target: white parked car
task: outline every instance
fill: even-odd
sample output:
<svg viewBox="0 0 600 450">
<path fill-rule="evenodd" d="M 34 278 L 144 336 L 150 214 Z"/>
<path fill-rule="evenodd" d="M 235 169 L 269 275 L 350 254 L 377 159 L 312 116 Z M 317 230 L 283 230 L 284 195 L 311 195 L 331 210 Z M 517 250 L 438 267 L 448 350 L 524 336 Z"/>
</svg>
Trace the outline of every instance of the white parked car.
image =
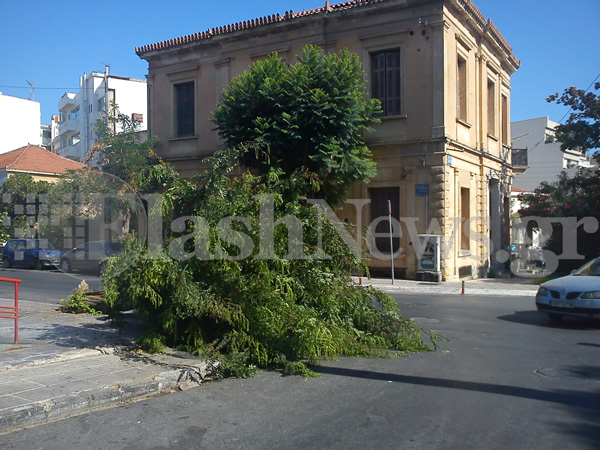
<svg viewBox="0 0 600 450">
<path fill-rule="evenodd" d="M 536 296 L 536 304 L 538 311 L 548 314 L 551 319 L 559 320 L 565 315 L 587 317 L 600 317 L 600 258 L 596 258 L 587 263 L 570 275 L 549 281 L 541 285 Z"/>
</svg>

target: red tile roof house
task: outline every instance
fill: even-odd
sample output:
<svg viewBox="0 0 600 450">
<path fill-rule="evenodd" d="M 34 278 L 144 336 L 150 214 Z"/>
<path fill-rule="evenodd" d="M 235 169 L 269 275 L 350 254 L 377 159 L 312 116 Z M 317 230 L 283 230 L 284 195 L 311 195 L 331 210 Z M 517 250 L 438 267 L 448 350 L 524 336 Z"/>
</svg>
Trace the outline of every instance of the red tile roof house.
<svg viewBox="0 0 600 450">
<path fill-rule="evenodd" d="M 27 173 L 31 175 L 35 181 L 40 181 L 57 182 L 60 176 L 67 173 L 70 170 L 78 170 L 86 168 L 86 165 L 54 154 L 38 146 L 32 145 L 28 145 L 12 151 L 0 154 L 0 185 L 10 176 L 15 173 Z"/>
</svg>

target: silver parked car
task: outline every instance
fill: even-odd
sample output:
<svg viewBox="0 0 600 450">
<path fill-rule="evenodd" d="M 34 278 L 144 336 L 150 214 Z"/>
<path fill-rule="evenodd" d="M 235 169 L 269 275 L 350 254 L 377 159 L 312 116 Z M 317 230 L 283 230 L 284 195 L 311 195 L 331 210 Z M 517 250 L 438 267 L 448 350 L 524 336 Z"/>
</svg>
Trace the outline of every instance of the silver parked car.
<svg viewBox="0 0 600 450">
<path fill-rule="evenodd" d="M 547 313 L 552 320 L 559 320 L 565 315 L 587 317 L 600 317 L 600 258 L 596 258 L 587 263 L 570 275 L 549 281 L 541 285 L 536 296 L 536 304 L 538 311 Z"/>
<path fill-rule="evenodd" d="M 95 272 L 101 272 L 105 266 L 105 260 L 110 257 L 115 256 L 121 253 L 123 248 L 123 244 L 107 241 L 90 241 L 65 253 L 61 258 L 59 268 L 64 272 L 72 272 L 73 270 Z"/>
</svg>

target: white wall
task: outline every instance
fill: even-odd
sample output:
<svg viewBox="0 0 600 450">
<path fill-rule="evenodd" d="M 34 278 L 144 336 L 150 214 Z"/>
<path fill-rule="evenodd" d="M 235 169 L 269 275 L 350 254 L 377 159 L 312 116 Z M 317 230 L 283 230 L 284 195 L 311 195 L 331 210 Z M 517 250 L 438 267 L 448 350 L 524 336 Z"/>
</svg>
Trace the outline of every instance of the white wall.
<svg viewBox="0 0 600 450">
<path fill-rule="evenodd" d="M 109 89 L 115 89 L 115 101 L 121 113 L 131 117 L 134 113 L 143 115 L 143 121 L 140 125 L 139 130 L 147 130 L 147 84 L 145 80 L 139 80 L 135 79 L 127 80 L 123 80 L 116 78 L 109 78 Z"/>
<path fill-rule="evenodd" d="M 0 153 L 11 151 L 30 144 L 35 145 L 41 145 L 41 107 L 39 102 L 3 95 L 0 92 Z"/>
<path fill-rule="evenodd" d="M 512 186 L 529 191 L 534 191 L 544 181 L 551 183 L 557 181 L 558 176 L 566 167 L 566 158 L 580 165 L 586 165 L 585 158 L 576 152 L 565 153 L 561 151 L 559 142 L 546 142 L 546 133 L 552 134 L 554 129 L 558 124 L 547 117 L 511 122 L 512 147 L 516 149 L 528 148 L 528 168 L 524 174 L 515 175 Z"/>
<path fill-rule="evenodd" d="M 61 136 L 73 135 L 75 132 L 79 133 L 80 143 L 69 147 L 64 147 L 64 142 L 60 145 L 59 154 L 82 162 L 96 141 L 97 136 L 94 130 L 95 124 L 100 118 L 103 111 L 108 105 L 107 92 L 113 89 L 115 93 L 115 101 L 121 113 L 130 116 L 134 113 L 142 114 L 144 120 L 138 130 L 147 130 L 147 81 L 123 77 L 108 75 L 108 86 L 105 85 L 105 74 L 94 72 L 89 75 L 85 74 L 80 79 L 80 91 L 76 94 L 71 94 L 75 104 L 67 104 L 64 108 L 60 108 L 61 103 L 59 100 L 59 111 L 70 111 L 74 108 L 79 107 L 80 113 L 77 122 L 73 122 L 74 126 L 68 131 L 65 126 L 61 132 Z M 104 105 L 102 110 L 99 108 Z"/>
</svg>

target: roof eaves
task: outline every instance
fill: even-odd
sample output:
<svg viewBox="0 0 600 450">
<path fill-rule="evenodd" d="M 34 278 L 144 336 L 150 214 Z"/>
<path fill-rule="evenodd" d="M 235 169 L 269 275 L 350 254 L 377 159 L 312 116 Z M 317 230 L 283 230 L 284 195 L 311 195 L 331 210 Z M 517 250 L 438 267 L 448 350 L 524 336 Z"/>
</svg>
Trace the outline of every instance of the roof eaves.
<svg viewBox="0 0 600 450">
<path fill-rule="evenodd" d="M 332 12 L 359 7 L 375 3 L 380 3 L 386 0 L 352 0 L 332 5 L 326 2 L 325 6 L 305 11 L 295 13 L 293 10 L 286 11 L 284 15 L 276 14 L 270 15 L 255 19 L 240 22 L 216 28 L 212 28 L 206 31 L 140 47 L 136 47 L 135 51 L 137 55 L 141 57 L 147 53 L 165 50 L 192 43 L 210 39 L 215 36 L 226 34 L 277 23 L 285 22 L 325 12 L 325 13 Z"/>
<path fill-rule="evenodd" d="M 31 146 L 29 145 L 26 146 L 21 148 L 24 150 L 20 153 L 20 155 L 15 158 L 12 162 L 13 163 L 8 163 L 6 164 L 6 168 L 7 170 L 17 164 Z"/>
</svg>

